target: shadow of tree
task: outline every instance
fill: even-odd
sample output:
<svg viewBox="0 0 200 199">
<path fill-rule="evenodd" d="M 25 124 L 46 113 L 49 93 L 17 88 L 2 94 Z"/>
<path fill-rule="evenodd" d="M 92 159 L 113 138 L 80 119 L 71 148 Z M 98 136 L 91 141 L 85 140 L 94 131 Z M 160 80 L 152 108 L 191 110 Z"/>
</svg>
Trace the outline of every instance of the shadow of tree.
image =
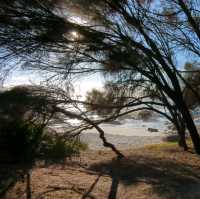
<svg viewBox="0 0 200 199">
<path fill-rule="evenodd" d="M 12 187 L 16 184 L 15 183 L 21 180 L 21 181 L 25 181 L 26 179 L 26 191 L 27 199 L 30 199 L 31 197 L 31 189 L 30 182 L 31 178 L 30 175 L 30 171 L 33 165 L 31 164 L 25 164 L 27 165 L 21 164 L 0 164 L 0 199 L 4 199 L 5 197 L 6 192 Z"/>
<path fill-rule="evenodd" d="M 49 185 L 47 190 L 38 194 L 39 195 L 35 198 L 37 199 L 41 199 L 45 197 L 46 195 L 48 198 L 47 194 L 52 193 L 58 191 L 70 191 L 70 192 L 72 191 L 76 193 L 80 196 L 81 196 L 81 199 L 96 199 L 95 195 L 94 197 L 92 193 L 92 192 L 95 187 L 97 184 L 102 175 L 100 174 L 102 173 L 100 173 L 95 180 L 91 185 L 88 190 L 86 190 L 72 183 L 68 182 L 68 185 L 62 186 L 53 186 Z M 30 199 L 32 198 L 28 198 L 26 199 Z"/>
<path fill-rule="evenodd" d="M 101 172 L 96 179 L 92 184 L 88 190 L 84 193 L 81 199 L 85 199 L 89 197 L 91 192 L 92 192 L 94 188 L 97 184 L 99 180 L 102 175 Z"/>
<path fill-rule="evenodd" d="M 5 163 L 7 164 L 0 163 L 0 199 L 5 199 L 7 191 L 8 191 L 14 187 L 17 182 L 25 182 L 26 186 L 25 190 L 25 194 L 27 199 L 31 199 L 32 198 L 31 193 L 31 171 L 34 167 L 35 166 L 35 162 L 25 163 L 20 163 L 15 162 L 11 163 Z M 66 165 L 70 166 L 74 166 L 80 164 L 81 161 L 80 158 L 75 158 L 73 157 L 69 159 L 68 158 L 58 159 L 48 159 L 43 158 L 38 160 L 40 167 L 48 168 L 49 167 L 53 165 L 58 165 L 63 167 L 63 169 Z"/>
<path fill-rule="evenodd" d="M 117 192 L 118 184 L 121 183 L 125 186 L 135 185 L 140 182 L 146 183 L 151 185 L 154 193 L 165 199 L 195 199 L 200 198 L 200 165 L 198 168 L 187 164 L 187 161 L 183 164 L 174 160 L 167 159 L 163 158 L 155 158 L 146 156 L 136 155 L 134 157 L 130 157 L 122 160 L 121 161 L 114 159 L 113 160 L 101 163 L 98 163 L 91 165 L 90 169 L 94 171 L 102 171 L 106 174 L 112 176 L 112 183 L 108 199 L 113 199 L 117 198 Z"/>
</svg>

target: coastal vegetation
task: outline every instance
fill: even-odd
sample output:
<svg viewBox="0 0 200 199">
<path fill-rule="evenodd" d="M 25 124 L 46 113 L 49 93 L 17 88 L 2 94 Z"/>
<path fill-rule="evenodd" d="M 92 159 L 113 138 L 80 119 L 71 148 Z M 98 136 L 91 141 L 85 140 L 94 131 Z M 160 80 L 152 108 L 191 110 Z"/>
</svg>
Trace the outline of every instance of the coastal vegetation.
<svg viewBox="0 0 200 199">
<path fill-rule="evenodd" d="M 31 199 L 32 195 L 36 198 L 55 191 L 73 191 L 69 198 L 105 198 L 116 199 L 119 185 L 119 198 L 128 190 L 126 198 L 140 197 L 163 198 L 198 198 L 199 174 L 200 135 L 192 113 L 199 106 L 200 98 L 200 65 L 200 1 L 196 0 L 89 0 L 6 0 L 0 2 L 0 78 L 2 87 L 8 76 L 18 70 L 23 70 L 43 75 L 44 81 L 37 85 L 13 87 L 0 92 L 0 141 L 2 169 L 0 176 L 2 180 L 2 194 L 9 199 L 19 198 L 22 192 L 21 180 L 15 184 L 21 190 L 16 194 L 15 185 L 6 196 L 7 188 L 18 180 L 26 176 L 27 187 L 25 189 L 27 199 Z M 179 148 L 172 143 L 164 145 L 151 146 L 127 151 L 122 151 L 106 137 L 102 124 L 112 122 L 137 112 L 140 118 L 147 120 L 155 113 L 165 118 L 173 127 L 178 138 Z M 47 165 L 55 166 L 55 173 L 58 168 L 57 163 L 63 164 L 67 171 L 83 168 L 82 172 L 88 172 L 99 176 L 91 187 L 81 188 L 77 179 L 69 174 L 62 174 L 67 181 L 58 179 L 64 185 L 48 183 L 42 191 L 36 188 L 36 193 L 31 190 L 31 176 L 33 176 L 33 185 L 41 187 L 43 182 L 37 181 L 38 176 L 45 176 L 38 165 L 43 165 L 43 161 L 48 173 L 52 172 Z M 105 151 L 82 153 L 87 162 L 81 163 L 81 151 L 89 148 L 79 139 L 83 132 L 92 128 L 96 130 L 104 147 L 111 150 L 114 154 Z M 92 76 L 96 77 L 101 75 L 104 79 L 104 87 L 100 90 L 94 88 L 81 98 L 76 93 L 76 81 L 80 83 L 86 78 Z M 94 195 L 90 193 L 102 176 L 105 183 L 101 183 L 102 187 L 106 187 L 106 192 L 98 190 Z M 184 191 L 182 184 L 195 187 L 191 195 Z M 79 179 L 82 185 L 90 179 L 89 175 Z M 59 195 L 48 196 L 52 198 L 64 198 L 63 192 Z M 152 134 L 158 129 L 147 127 Z M 8 162 L 19 162 L 13 167 Z M 4 173 L 7 164 L 11 169 Z M 78 157 L 73 166 L 73 157 Z M 138 191 L 129 190 L 128 185 Z M 82 176 L 80 171 L 73 173 Z M 103 161 L 101 155 L 108 160 Z M 51 182 L 56 182 L 53 176 Z M 79 121 L 74 124 L 72 120 Z M 111 183 L 110 191 L 107 189 Z"/>
<path fill-rule="evenodd" d="M 113 103 L 115 109 L 114 113 L 122 112 L 127 106 L 131 107 L 133 112 L 139 109 L 146 109 L 158 112 L 168 118 L 176 127 L 184 146 L 184 129 L 187 129 L 190 135 L 197 153 L 200 153 L 200 138 L 184 98 L 183 93 L 182 84 L 190 89 L 199 100 L 198 92 L 191 88 L 190 84 L 184 77 L 182 72 L 178 67 L 176 62 L 180 53 L 185 54 L 191 54 L 192 61 L 198 61 L 199 53 L 199 2 L 195 0 L 186 2 L 182 0 L 165 1 L 165 4 L 161 1 L 83 1 L 79 0 L 75 1 L 43 1 L 39 2 L 35 1 L 28 2 L 20 0 L 18 1 L 5 1 L 0 4 L 2 14 L 0 38 L 2 45 L 1 57 L 2 63 L 2 73 L 6 74 L 18 60 L 23 68 L 44 72 L 49 75 L 48 80 L 53 84 L 57 84 L 67 82 L 67 89 L 71 84 L 69 82 L 78 75 L 85 76 L 96 73 L 102 73 L 111 78 L 112 85 L 121 90 Z M 94 122 L 88 124 L 88 118 L 82 118 L 90 127 Z M 121 105 L 116 107 L 116 103 Z"/>
</svg>

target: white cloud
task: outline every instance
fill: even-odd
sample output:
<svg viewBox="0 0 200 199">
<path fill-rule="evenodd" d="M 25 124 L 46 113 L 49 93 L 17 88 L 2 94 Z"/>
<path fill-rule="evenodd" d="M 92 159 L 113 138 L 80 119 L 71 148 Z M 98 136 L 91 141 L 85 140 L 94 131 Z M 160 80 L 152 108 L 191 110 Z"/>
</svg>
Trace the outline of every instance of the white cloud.
<svg viewBox="0 0 200 199">
<path fill-rule="evenodd" d="M 42 80 L 44 80 L 45 77 L 36 73 L 35 73 L 28 71 L 14 71 L 7 79 L 4 84 L 4 87 L 9 87 L 13 86 L 22 85 L 40 84 Z M 76 81 L 74 81 L 75 94 L 76 96 L 80 96 L 83 100 L 88 91 L 94 88 L 98 89 L 102 89 L 103 85 L 103 79 L 99 76 L 101 75 L 91 75 L 93 76 L 89 76 L 82 78 L 76 79 Z"/>
</svg>

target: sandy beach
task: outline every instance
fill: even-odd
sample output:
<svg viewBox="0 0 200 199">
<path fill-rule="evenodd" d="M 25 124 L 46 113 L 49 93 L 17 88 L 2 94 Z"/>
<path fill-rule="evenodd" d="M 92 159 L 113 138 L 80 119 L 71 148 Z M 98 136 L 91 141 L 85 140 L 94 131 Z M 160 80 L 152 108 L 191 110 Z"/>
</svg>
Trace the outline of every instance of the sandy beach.
<svg viewBox="0 0 200 199">
<path fill-rule="evenodd" d="M 117 148 L 122 150 L 132 148 L 137 148 L 142 147 L 146 145 L 156 144 L 164 142 L 165 138 L 172 135 L 176 137 L 176 132 L 171 129 L 172 125 L 164 118 L 156 115 L 145 121 L 140 119 L 125 119 L 113 121 L 109 123 L 104 123 L 99 126 L 104 130 L 106 139 L 117 147 Z M 90 149 L 95 150 L 104 150 L 107 149 L 103 146 L 102 141 L 99 137 L 98 131 L 94 128 L 83 131 L 80 137 L 83 142 L 87 143 Z M 195 122 L 200 133 L 200 121 L 199 117 L 195 118 Z M 156 130 L 150 133 L 149 128 Z M 59 124 L 58 127 L 59 130 Z"/>
<path fill-rule="evenodd" d="M 104 131 L 105 132 L 105 136 L 109 142 L 113 143 L 117 148 L 121 149 L 136 148 L 141 147 L 146 145 L 155 144 L 163 142 L 164 137 L 165 137 L 170 134 L 168 133 L 167 133 L 162 130 L 158 130 L 158 132 L 149 132 L 146 127 L 134 127 L 126 125 L 112 125 L 105 124 L 101 125 L 101 127 Z M 81 136 L 81 140 L 88 144 L 89 148 L 91 149 L 98 150 L 102 150 L 106 148 L 102 145 L 102 142 L 97 131 L 94 129 L 90 129 L 92 130 L 87 130 L 82 133 Z"/>
<path fill-rule="evenodd" d="M 106 134 L 105 136 L 109 142 L 110 142 L 115 145 L 118 149 L 122 149 L 137 148 L 147 145 L 153 144 L 157 144 L 163 142 L 163 136 L 130 136 L 114 135 Z M 85 133 L 81 135 L 81 140 L 88 144 L 89 148 L 95 150 L 103 150 L 107 149 L 102 145 L 102 142 L 98 134 L 92 133 Z"/>
</svg>

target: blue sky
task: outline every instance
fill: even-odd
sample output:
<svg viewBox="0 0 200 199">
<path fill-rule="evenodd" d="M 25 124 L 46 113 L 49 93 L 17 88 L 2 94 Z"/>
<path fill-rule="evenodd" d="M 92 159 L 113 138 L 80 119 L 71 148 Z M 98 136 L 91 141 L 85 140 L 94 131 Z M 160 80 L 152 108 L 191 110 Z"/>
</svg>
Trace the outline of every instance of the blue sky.
<svg viewBox="0 0 200 199">
<path fill-rule="evenodd" d="M 5 82 L 4 86 L 7 87 L 19 85 L 23 85 L 40 84 L 44 77 L 42 77 L 39 73 L 27 71 L 18 70 L 18 71 L 13 72 L 7 79 Z M 93 75 L 88 76 L 80 79 L 74 83 L 76 94 L 81 96 L 84 97 L 87 91 L 91 90 L 93 88 L 102 89 L 103 85 L 103 78 L 101 75 L 97 74 L 93 74 Z M 185 55 L 180 53 L 178 63 L 178 68 L 182 68 L 188 57 Z"/>
<path fill-rule="evenodd" d="M 7 87 L 19 85 L 23 85 L 40 84 L 45 78 L 45 77 L 41 75 L 41 73 L 34 71 L 27 71 L 21 70 L 17 70 L 13 72 L 12 72 L 5 82 L 4 87 Z M 76 80 L 74 84 L 75 88 L 76 94 L 81 96 L 84 97 L 87 91 L 91 90 L 93 88 L 102 89 L 104 80 L 103 76 L 102 76 L 99 74 L 92 74 L 94 75 L 87 76 L 83 78 L 79 78 L 77 82 Z M 194 58 L 193 56 L 182 52 L 177 52 L 176 56 L 177 62 L 177 68 L 182 69 L 186 61 L 187 62 L 191 62 L 195 60 L 195 56 Z M 198 58 L 196 60 L 199 61 L 200 61 Z"/>
</svg>

